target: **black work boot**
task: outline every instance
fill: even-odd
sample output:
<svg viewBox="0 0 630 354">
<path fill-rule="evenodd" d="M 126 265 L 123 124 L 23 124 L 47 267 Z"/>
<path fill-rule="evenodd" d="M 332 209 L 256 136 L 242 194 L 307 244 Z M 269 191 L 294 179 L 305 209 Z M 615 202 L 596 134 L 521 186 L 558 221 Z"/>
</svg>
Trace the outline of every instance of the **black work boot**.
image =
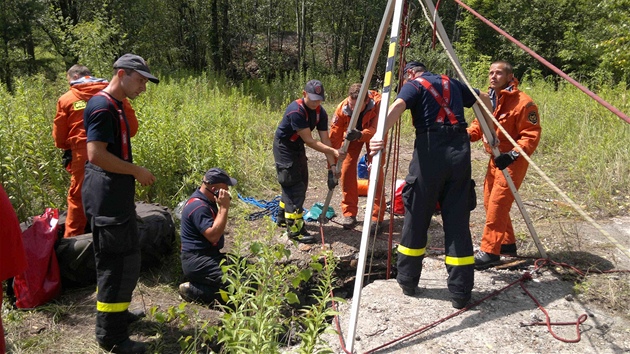
<svg viewBox="0 0 630 354">
<path fill-rule="evenodd" d="M 414 296 L 416 292 L 416 286 L 410 286 L 402 284 L 399 283 L 399 287 L 400 286 L 402 290 L 404 295 L 409 296 Z"/>
<path fill-rule="evenodd" d="M 409 296 L 414 296 L 416 293 L 416 289 L 418 288 L 419 278 L 421 277 L 417 276 L 419 277 L 413 277 L 410 282 L 405 281 L 401 283 L 401 280 L 397 279 L 397 281 L 402 290 L 404 295 Z"/>
<path fill-rule="evenodd" d="M 341 219 L 341 224 L 344 229 L 349 230 L 353 229 L 356 225 L 357 224 L 357 220 L 355 216 L 346 216 Z"/>
<path fill-rule="evenodd" d="M 377 235 L 381 233 L 382 231 L 382 222 L 372 220 L 370 224 L 370 235 Z"/>
<path fill-rule="evenodd" d="M 125 354 L 141 354 L 147 352 L 147 347 L 146 343 L 134 341 L 128 338 L 123 341 L 119 343 L 113 345 L 109 345 L 99 344 L 101 348 L 107 351 L 112 353 Z"/>
<path fill-rule="evenodd" d="M 492 267 L 501 263 L 499 255 L 491 254 L 480 250 L 475 254 L 474 259 L 475 265 L 475 269 L 480 270 L 486 269 Z"/>
<path fill-rule="evenodd" d="M 284 208 L 279 208 L 276 219 L 276 225 L 279 227 L 286 227 L 287 225 L 285 216 L 285 212 Z"/>
<path fill-rule="evenodd" d="M 517 247 L 515 243 L 511 243 L 513 244 L 503 244 L 501 245 L 500 254 L 502 255 L 506 255 L 513 256 L 513 257 L 517 256 Z"/>
<path fill-rule="evenodd" d="M 471 298 L 471 296 L 470 295 L 462 297 L 454 296 L 451 298 L 451 302 L 452 306 L 456 309 L 461 309 L 467 306 Z"/>
<path fill-rule="evenodd" d="M 138 321 L 146 316 L 144 310 L 140 309 L 136 310 L 127 310 L 127 323 L 131 324 Z"/>
<path fill-rule="evenodd" d="M 309 244 L 316 243 L 317 241 L 306 229 L 305 224 L 303 219 L 299 219 L 293 220 L 289 219 L 287 222 L 287 232 L 289 239 L 302 243 Z"/>
</svg>

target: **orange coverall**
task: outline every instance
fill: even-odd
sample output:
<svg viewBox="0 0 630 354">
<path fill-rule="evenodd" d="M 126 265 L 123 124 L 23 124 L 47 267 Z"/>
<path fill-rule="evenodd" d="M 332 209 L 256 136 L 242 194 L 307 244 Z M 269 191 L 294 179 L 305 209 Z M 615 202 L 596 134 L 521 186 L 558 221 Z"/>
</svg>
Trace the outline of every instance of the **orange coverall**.
<svg viewBox="0 0 630 354">
<path fill-rule="evenodd" d="M 356 216 L 358 211 L 358 199 L 357 166 L 364 143 L 369 154 L 369 142 L 377 130 L 378 116 L 380 108 L 381 96 L 377 91 L 369 90 L 367 99 L 368 101 L 367 105 L 362 112 L 362 122 L 360 130 L 362 134 L 360 139 L 349 143 L 347 151 L 347 155 L 342 164 L 340 181 L 342 186 L 342 198 L 341 207 L 344 216 Z M 345 98 L 336 108 L 330 130 L 330 138 L 332 147 L 338 149 L 342 146 L 353 112 L 348 103 L 348 98 Z M 383 178 L 381 177 L 377 184 L 377 189 L 372 216 L 373 221 L 382 221 L 384 217 L 385 208 L 380 208 L 380 203 L 382 198 L 383 186 Z M 381 159 L 381 169 L 385 159 Z M 369 165 L 371 157 L 368 162 Z"/>
<path fill-rule="evenodd" d="M 87 221 L 83 208 L 81 193 L 84 177 L 84 167 L 87 160 L 87 151 L 86 134 L 83 122 L 83 112 L 88 100 L 95 94 L 105 88 L 109 83 L 105 80 L 87 76 L 70 82 L 71 88 L 58 99 L 52 134 L 55 142 L 56 147 L 66 150 L 72 150 L 72 160 L 68 170 L 71 174 L 71 182 L 67 197 L 68 208 L 66 217 L 64 238 L 84 234 Z M 135 112 L 126 98 L 123 102 L 123 109 L 129 124 L 130 136 L 134 136 L 138 129 L 138 123 Z"/>
<path fill-rule="evenodd" d="M 484 206 L 486 210 L 486 221 L 482 237 L 480 249 L 486 253 L 498 255 L 502 244 L 512 244 L 516 242 L 511 219 L 509 214 L 514 197 L 501 170 L 497 168 L 491 155 L 488 165 L 484 185 Z M 518 90 L 518 81 L 515 77 L 507 88 L 496 94 L 496 98 L 493 102 L 494 110 L 493 115 L 501 125 L 517 143 L 527 155 L 531 156 L 537 147 L 541 136 L 541 130 L 540 119 L 537 106 L 529 96 L 523 92 Z M 518 189 L 523 181 L 529 165 L 523 157 L 517 159 L 506 168 L 516 187 Z M 500 143 L 498 147 L 501 153 L 506 153 L 513 149 L 512 144 L 499 129 L 494 129 Z M 468 129 L 471 142 L 482 139 L 482 131 L 479 123 L 476 118 Z M 491 154 L 491 147 L 484 141 L 485 150 Z M 495 93 L 492 89 L 489 92 L 491 99 Z"/>
</svg>

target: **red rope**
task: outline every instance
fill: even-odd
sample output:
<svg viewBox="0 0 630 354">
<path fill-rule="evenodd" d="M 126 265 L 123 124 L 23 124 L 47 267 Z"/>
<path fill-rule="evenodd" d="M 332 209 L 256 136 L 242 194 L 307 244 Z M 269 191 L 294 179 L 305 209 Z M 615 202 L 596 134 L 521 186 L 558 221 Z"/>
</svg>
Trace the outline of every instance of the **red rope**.
<svg viewBox="0 0 630 354">
<path fill-rule="evenodd" d="M 521 323 L 521 326 L 546 325 L 550 334 L 556 339 L 566 343 L 578 343 L 581 339 L 580 325 L 585 322 L 588 317 L 585 313 L 579 316 L 576 322 L 558 322 L 552 323 L 549 315 L 547 311 L 540 303 L 528 290 L 521 282 L 520 286 L 544 314 L 546 319 L 545 322 L 535 322 L 527 324 Z M 576 325 L 576 339 L 572 339 L 572 340 L 559 337 L 552 329 L 552 325 L 560 326 L 561 325 Z"/>
<path fill-rule="evenodd" d="M 552 64 L 516 39 L 504 31 L 487 19 L 459 0 L 455 0 L 455 2 L 502 35 L 507 38 L 540 62 L 565 79 L 609 110 L 620 118 L 630 124 L 630 118 L 618 109 L 607 102 L 569 76 Z"/>
<path fill-rule="evenodd" d="M 568 343 L 578 343 L 581 339 L 580 325 L 584 323 L 588 317 L 586 314 L 580 315 L 575 322 L 552 322 L 547 311 L 533 295 L 525 287 L 524 282 L 532 279 L 531 274 L 537 272 L 541 268 L 547 265 L 551 265 L 560 266 L 571 269 L 582 275 L 586 273 L 577 268 L 568 264 L 551 261 L 550 259 L 537 259 L 534 263 L 535 266 L 533 272 L 526 272 L 517 280 L 509 284 L 503 288 L 495 291 L 481 299 L 445 317 L 423 327 L 417 330 L 397 338 L 382 345 L 364 352 L 367 353 L 373 353 L 418 334 L 422 333 L 450 319 L 455 317 L 468 310 L 477 306 L 487 300 L 498 295 L 508 289 L 517 284 L 523 289 L 541 311 L 545 314 L 546 320 L 527 324 L 521 323 L 521 326 L 526 326 L 543 325 L 547 326 L 549 333 L 557 340 Z M 576 325 L 576 339 L 567 339 L 559 337 L 553 330 L 551 326 L 563 326 L 566 325 Z M 625 270 L 613 271 L 616 272 L 629 272 Z"/>
</svg>

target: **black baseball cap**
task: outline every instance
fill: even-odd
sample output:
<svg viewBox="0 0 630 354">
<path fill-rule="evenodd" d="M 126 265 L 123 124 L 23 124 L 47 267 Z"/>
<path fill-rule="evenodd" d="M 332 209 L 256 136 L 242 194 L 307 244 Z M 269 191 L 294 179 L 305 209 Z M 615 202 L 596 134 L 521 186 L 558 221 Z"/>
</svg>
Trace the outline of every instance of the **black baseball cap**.
<svg viewBox="0 0 630 354">
<path fill-rule="evenodd" d="M 417 67 L 421 67 L 419 66 L 426 68 L 426 67 L 422 62 L 416 61 L 411 61 L 407 63 L 404 68 L 404 72 L 408 72 L 406 71 Z"/>
<path fill-rule="evenodd" d="M 209 184 L 215 184 L 224 183 L 229 186 L 233 186 L 237 184 L 237 180 L 229 176 L 225 170 L 218 168 L 210 168 L 206 173 L 204 177 L 204 183 Z"/>
<path fill-rule="evenodd" d="M 137 72 L 146 78 L 150 81 L 154 83 L 159 83 L 159 79 L 152 75 L 146 62 L 143 58 L 137 55 L 128 53 L 129 54 L 125 54 L 118 59 L 116 61 L 113 66 L 114 69 L 131 69 Z"/>
<path fill-rule="evenodd" d="M 311 80 L 306 83 L 304 90 L 308 95 L 309 99 L 314 100 L 326 101 L 325 100 L 325 93 L 323 84 L 318 80 Z"/>
</svg>

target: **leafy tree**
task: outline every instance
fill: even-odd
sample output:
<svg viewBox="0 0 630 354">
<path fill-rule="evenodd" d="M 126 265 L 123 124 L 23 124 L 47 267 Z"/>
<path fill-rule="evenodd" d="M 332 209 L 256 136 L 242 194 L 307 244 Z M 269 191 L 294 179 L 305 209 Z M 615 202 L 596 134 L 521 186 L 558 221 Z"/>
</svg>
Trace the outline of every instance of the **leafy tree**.
<svg viewBox="0 0 630 354">
<path fill-rule="evenodd" d="M 540 0 L 521 1 L 517 0 L 509 0 L 498 2 L 490 0 L 471 0 L 466 3 L 485 17 L 556 66 L 570 73 L 586 73 L 597 67 L 597 58 L 589 47 L 591 41 L 586 33 L 592 30 L 592 20 L 583 15 L 590 12 L 593 2 L 586 0 L 558 0 L 554 1 Z M 545 76 L 552 74 L 550 69 L 533 59 L 530 55 L 479 20 L 467 11 L 458 23 L 462 34 L 461 40 L 456 46 L 463 51 L 465 57 L 474 61 L 481 56 L 488 56 L 493 60 L 502 59 L 510 61 L 514 66 L 516 75 L 521 76 L 529 71 L 539 71 Z"/>
<path fill-rule="evenodd" d="M 597 21 L 595 27 L 591 32 L 586 32 L 598 36 L 594 51 L 601 51 L 601 57 L 600 72 L 608 72 L 619 81 L 630 82 L 630 11 L 630 0 L 605 0 L 599 2 L 594 11 L 602 15 Z"/>
</svg>

